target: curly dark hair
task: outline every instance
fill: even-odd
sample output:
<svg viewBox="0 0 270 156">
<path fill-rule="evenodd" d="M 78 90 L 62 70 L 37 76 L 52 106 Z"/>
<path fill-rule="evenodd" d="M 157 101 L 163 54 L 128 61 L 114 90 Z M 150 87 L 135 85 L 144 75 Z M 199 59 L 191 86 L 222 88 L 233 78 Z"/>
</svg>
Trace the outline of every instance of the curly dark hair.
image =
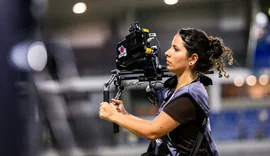
<svg viewBox="0 0 270 156">
<path fill-rule="evenodd" d="M 226 72 L 225 68 L 227 64 L 232 65 L 233 63 L 233 54 L 231 50 L 231 49 L 224 45 L 222 39 L 217 37 L 209 36 L 203 31 L 198 29 L 192 28 L 184 28 L 178 31 L 178 32 L 182 39 L 184 43 L 184 45 L 188 52 L 188 57 L 195 53 L 197 54 L 199 58 L 198 59 L 195 65 L 194 64 L 193 72 L 200 73 L 204 73 L 212 69 L 217 69 L 219 72 L 219 77 L 223 76 L 227 78 L 229 77 Z"/>
</svg>

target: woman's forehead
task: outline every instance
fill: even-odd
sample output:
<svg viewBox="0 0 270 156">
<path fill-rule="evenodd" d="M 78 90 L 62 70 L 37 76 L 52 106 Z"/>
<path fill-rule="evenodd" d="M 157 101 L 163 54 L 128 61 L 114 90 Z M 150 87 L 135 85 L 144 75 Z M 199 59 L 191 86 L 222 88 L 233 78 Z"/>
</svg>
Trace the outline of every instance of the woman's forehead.
<svg viewBox="0 0 270 156">
<path fill-rule="evenodd" d="M 172 41 L 172 45 L 183 46 L 183 41 L 180 35 L 178 34 L 176 34 L 173 39 Z"/>
</svg>

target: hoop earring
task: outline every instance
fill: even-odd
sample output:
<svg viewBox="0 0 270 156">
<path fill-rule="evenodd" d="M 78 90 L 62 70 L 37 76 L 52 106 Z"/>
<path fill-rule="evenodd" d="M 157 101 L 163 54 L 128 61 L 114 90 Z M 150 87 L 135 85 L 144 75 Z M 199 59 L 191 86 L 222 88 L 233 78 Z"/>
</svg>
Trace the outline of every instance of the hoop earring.
<svg viewBox="0 0 270 156">
<path fill-rule="evenodd" d="M 190 67 L 192 65 L 194 64 L 191 62 L 189 62 Z"/>
</svg>

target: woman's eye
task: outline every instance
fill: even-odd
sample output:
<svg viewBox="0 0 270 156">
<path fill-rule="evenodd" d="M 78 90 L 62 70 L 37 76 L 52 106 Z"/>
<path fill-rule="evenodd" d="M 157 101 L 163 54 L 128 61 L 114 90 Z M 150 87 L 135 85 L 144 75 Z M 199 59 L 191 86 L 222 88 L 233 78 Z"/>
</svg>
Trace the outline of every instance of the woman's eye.
<svg viewBox="0 0 270 156">
<path fill-rule="evenodd" d="M 175 51 L 179 51 L 179 48 L 174 46 L 171 46 L 171 48 Z"/>
</svg>

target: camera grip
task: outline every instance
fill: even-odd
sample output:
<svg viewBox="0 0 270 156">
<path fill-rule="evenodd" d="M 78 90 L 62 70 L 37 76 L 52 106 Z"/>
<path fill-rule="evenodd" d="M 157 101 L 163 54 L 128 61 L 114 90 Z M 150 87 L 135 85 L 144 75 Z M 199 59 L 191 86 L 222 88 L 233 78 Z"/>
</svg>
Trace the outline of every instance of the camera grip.
<svg viewBox="0 0 270 156">
<path fill-rule="evenodd" d="M 110 96 L 109 94 L 110 94 L 109 91 L 110 90 L 107 90 L 103 91 L 103 100 L 104 102 L 108 102 L 109 104 L 109 100 Z M 114 133 L 118 133 L 119 131 L 119 125 L 118 125 L 115 123 L 113 123 L 113 131 Z"/>
</svg>

